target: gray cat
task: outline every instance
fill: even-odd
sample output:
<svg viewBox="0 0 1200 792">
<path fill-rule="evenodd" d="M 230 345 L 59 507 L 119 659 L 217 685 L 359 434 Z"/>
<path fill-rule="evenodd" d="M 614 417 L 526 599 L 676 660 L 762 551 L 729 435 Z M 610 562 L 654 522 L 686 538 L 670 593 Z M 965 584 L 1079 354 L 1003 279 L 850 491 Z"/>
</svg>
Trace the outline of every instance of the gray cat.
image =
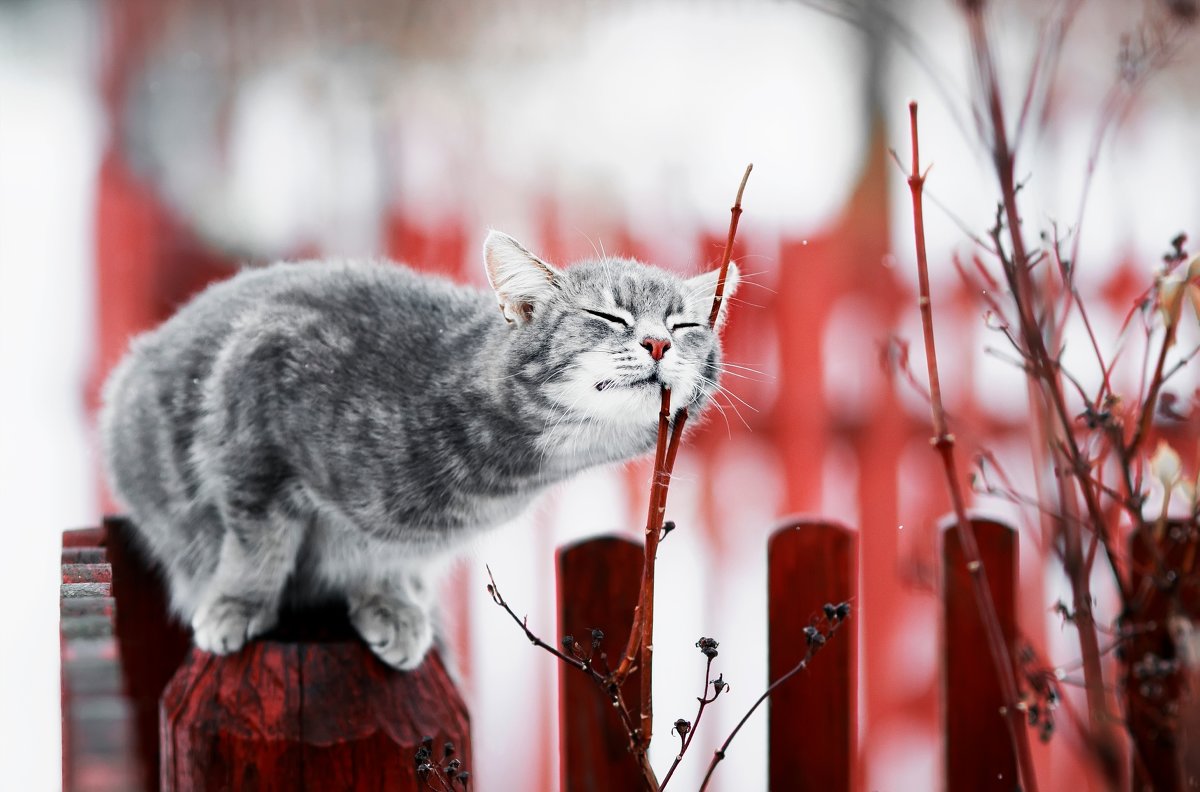
<svg viewBox="0 0 1200 792">
<path fill-rule="evenodd" d="M 436 576 L 453 552 L 472 537 L 517 515 L 544 487 L 590 467 L 643 455 L 655 442 L 661 383 L 672 389 L 672 408 L 697 413 L 716 391 L 721 347 L 707 323 L 717 272 L 686 280 L 630 260 L 604 258 L 557 270 L 502 233 L 491 232 L 483 248 L 492 295 L 387 264 L 344 262 L 287 263 L 245 272 L 204 291 L 162 326 L 138 338 L 106 384 L 101 419 L 103 443 L 112 488 L 129 511 L 146 548 L 165 570 L 174 611 L 191 624 L 197 646 L 216 653 L 231 653 L 273 626 L 283 602 L 344 598 L 354 627 L 380 658 L 401 670 L 418 666 L 433 640 L 431 614 Z M 737 286 L 737 270 L 731 264 L 725 294 Z"/>
</svg>

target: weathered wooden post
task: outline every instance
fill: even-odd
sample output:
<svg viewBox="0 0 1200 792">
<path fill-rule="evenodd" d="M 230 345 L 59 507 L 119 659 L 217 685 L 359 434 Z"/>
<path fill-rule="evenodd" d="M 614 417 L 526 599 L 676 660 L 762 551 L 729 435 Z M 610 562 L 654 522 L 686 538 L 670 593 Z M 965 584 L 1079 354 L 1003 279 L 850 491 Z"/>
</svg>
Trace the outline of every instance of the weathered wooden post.
<svg viewBox="0 0 1200 792">
<path fill-rule="evenodd" d="M 414 756 L 425 738 L 433 738 L 433 760 L 444 766 L 443 746 L 450 742 L 459 761 L 469 762 L 470 744 L 467 712 L 436 653 L 414 672 L 399 673 L 381 663 L 355 635 L 344 635 L 321 639 L 255 641 L 234 655 L 218 657 L 193 649 L 163 694 L 161 709 L 161 790 L 172 791 L 247 789 L 265 790 L 422 790 L 427 787 L 417 775 Z"/>
<path fill-rule="evenodd" d="M 432 739 L 431 762 L 442 768 L 457 760 L 452 776 L 470 767 L 469 714 L 436 652 L 415 672 L 400 673 L 379 662 L 353 632 L 343 609 L 309 610 L 285 614 L 278 629 L 235 655 L 220 657 L 189 648 L 188 634 L 168 620 L 161 585 L 135 549 L 126 524 L 108 519 L 104 529 L 65 533 L 62 596 L 64 789 L 109 792 L 136 790 L 394 790 L 412 792 L 429 788 L 419 776 L 414 757 L 424 741 Z M 445 755 L 446 744 L 453 744 L 453 756 Z"/>
</svg>

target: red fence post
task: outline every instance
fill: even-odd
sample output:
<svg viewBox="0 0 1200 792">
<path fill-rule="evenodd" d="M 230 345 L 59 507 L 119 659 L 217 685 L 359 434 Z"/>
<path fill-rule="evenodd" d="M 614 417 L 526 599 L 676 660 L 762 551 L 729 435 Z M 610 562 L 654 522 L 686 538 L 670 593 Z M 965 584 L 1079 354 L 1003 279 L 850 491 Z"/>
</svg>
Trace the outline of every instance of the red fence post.
<svg viewBox="0 0 1200 792">
<path fill-rule="evenodd" d="M 599 629 L 605 634 L 600 649 L 608 654 L 610 669 L 618 665 L 639 593 L 643 561 L 642 545 L 623 538 L 607 537 L 587 540 L 559 549 L 557 556 L 558 637 L 570 634 L 585 648 L 590 647 L 592 629 Z M 600 792 L 641 789 L 645 783 L 616 710 L 593 680 L 576 670 L 559 663 L 560 715 L 560 784 L 563 792 Z M 641 713 L 638 698 L 640 674 L 635 671 L 624 683 L 625 700 L 636 722 Z"/>
<path fill-rule="evenodd" d="M 853 787 L 857 733 L 856 675 L 857 621 L 853 618 L 815 658 L 809 668 L 775 691 L 769 701 L 769 785 L 771 789 L 809 789 L 824 792 L 849 792 Z M 804 657 L 808 647 L 803 629 L 821 616 L 823 605 L 855 600 L 857 589 L 858 534 L 834 523 L 794 518 L 786 521 L 772 534 L 768 546 L 768 586 L 769 680 L 778 679 Z"/>
<path fill-rule="evenodd" d="M 162 695 L 162 791 L 250 789 L 269 790 L 391 790 L 413 792 L 427 788 L 416 773 L 414 757 L 426 736 L 433 738 L 433 761 L 444 767 L 443 744 L 452 743 L 455 755 L 470 769 L 469 715 L 435 652 L 415 671 L 401 674 L 381 663 L 355 635 L 327 641 L 255 640 L 240 652 L 220 658 L 194 648 Z"/>
<path fill-rule="evenodd" d="M 1004 702 L 973 593 L 970 573 L 967 568 L 954 525 L 942 531 L 943 584 L 942 589 L 943 634 L 942 651 L 943 708 L 946 790 L 993 790 L 1009 792 L 1019 785 L 1016 758 L 1002 711 Z M 1001 628 L 1015 660 L 1017 561 L 1017 532 L 1000 522 L 975 519 L 972 524 Z"/>
</svg>

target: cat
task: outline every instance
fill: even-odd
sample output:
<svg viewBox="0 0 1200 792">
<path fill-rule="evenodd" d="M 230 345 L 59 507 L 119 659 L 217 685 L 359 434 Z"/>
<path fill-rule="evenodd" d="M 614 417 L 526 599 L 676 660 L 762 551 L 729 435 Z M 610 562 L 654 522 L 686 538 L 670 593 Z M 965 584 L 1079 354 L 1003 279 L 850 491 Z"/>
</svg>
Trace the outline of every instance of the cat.
<svg viewBox="0 0 1200 792">
<path fill-rule="evenodd" d="M 103 450 L 112 490 L 132 518 L 140 542 L 165 573 L 173 612 L 191 625 L 196 646 L 214 653 L 231 653 L 275 625 L 281 605 L 329 598 L 344 600 L 354 628 L 379 658 L 402 671 L 418 667 L 432 643 L 435 582 L 449 560 L 473 537 L 514 517 L 544 488 L 587 468 L 636 458 L 655 446 L 662 385 L 670 388 L 672 415 L 684 406 L 697 415 L 718 390 L 722 311 L 714 328 L 708 322 L 718 272 L 685 279 L 630 259 L 598 258 L 560 269 L 536 256 L 511 237 L 492 230 L 484 243 L 484 263 L 493 294 L 384 262 L 327 261 L 280 263 L 236 275 L 203 291 L 161 326 L 136 338 L 105 384 L 100 422 Z M 737 267 L 729 265 L 723 307 L 738 285 Z"/>
</svg>

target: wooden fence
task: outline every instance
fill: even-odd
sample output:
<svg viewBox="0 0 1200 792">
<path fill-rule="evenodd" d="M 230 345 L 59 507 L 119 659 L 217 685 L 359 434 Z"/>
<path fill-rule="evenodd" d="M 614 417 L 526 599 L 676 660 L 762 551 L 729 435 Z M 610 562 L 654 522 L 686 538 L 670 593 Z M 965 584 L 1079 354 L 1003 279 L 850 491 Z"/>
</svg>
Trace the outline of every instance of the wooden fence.
<svg viewBox="0 0 1200 792">
<path fill-rule="evenodd" d="M 470 767 L 468 713 L 437 654 L 412 674 L 397 673 L 380 664 L 352 634 L 342 613 L 307 613 L 239 653 L 222 659 L 190 648 L 186 633 L 165 618 L 163 590 L 129 543 L 129 528 L 118 520 L 107 520 L 103 528 L 64 533 L 62 602 L 63 766 L 65 790 L 369 789 L 410 790 L 431 788 L 418 779 L 413 756 L 431 736 L 437 761 L 447 741 Z M 946 790 L 1012 790 L 1017 786 L 1016 763 L 1001 714 L 1002 702 L 957 539 L 953 531 L 942 533 L 941 625 L 940 652 Z M 857 788 L 857 629 L 841 630 L 804 673 L 778 690 L 769 703 L 769 782 L 772 790 L 807 789 L 846 792 Z M 768 546 L 769 676 L 776 679 L 806 653 L 805 627 L 818 617 L 825 602 L 857 601 L 858 535 L 835 523 L 795 518 L 774 531 Z M 580 636 L 598 628 L 619 640 L 625 636 L 640 580 L 641 547 L 625 538 L 601 537 L 565 547 L 558 554 L 558 634 Z M 561 788 L 567 792 L 638 789 L 643 784 L 616 713 L 586 675 L 559 664 Z M 1004 633 L 1011 645 L 1016 635 L 1017 539 L 1015 530 L 992 520 L 973 523 Z M 1149 779 L 1157 789 L 1181 788 L 1157 766 L 1134 770 L 1135 783 Z M 1169 769 L 1174 745 L 1151 745 Z M 503 788 L 502 780 L 488 779 L 487 788 Z"/>
</svg>

